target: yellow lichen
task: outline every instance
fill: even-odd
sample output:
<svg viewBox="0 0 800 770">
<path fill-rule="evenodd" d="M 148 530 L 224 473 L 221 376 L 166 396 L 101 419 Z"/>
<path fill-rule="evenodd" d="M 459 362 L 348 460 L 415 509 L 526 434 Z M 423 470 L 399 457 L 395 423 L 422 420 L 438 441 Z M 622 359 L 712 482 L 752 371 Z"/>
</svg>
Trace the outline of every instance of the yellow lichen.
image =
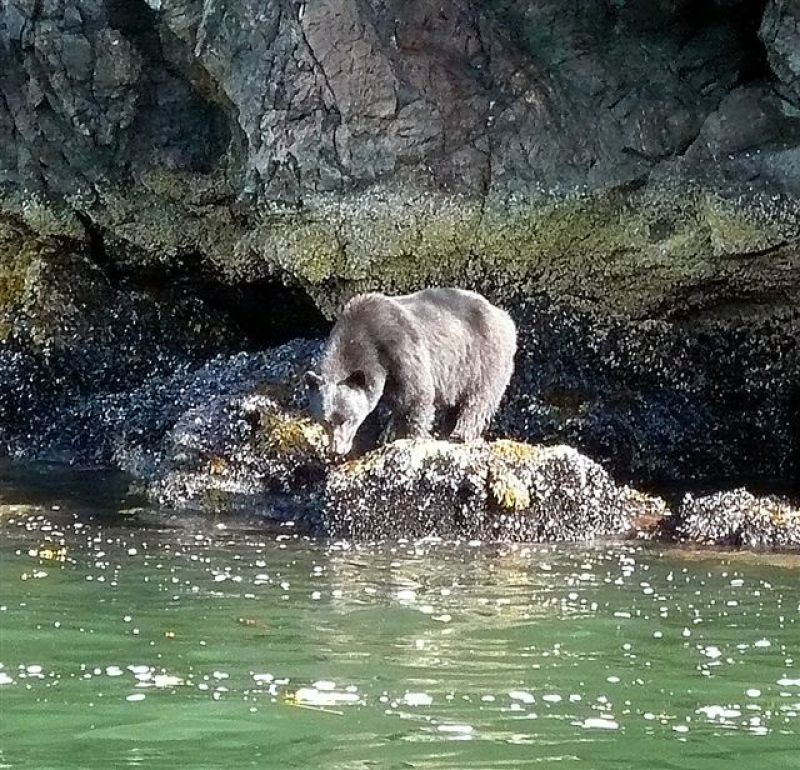
<svg viewBox="0 0 800 770">
<path fill-rule="evenodd" d="M 338 466 L 338 470 L 342 473 L 350 477 L 356 477 L 367 473 L 376 467 L 382 460 L 383 456 L 380 449 L 378 449 L 361 456 L 344 462 Z"/>
<path fill-rule="evenodd" d="M 0 309 L 11 306 L 20 301 L 24 290 L 27 271 L 38 250 L 34 235 L 23 226 L 19 226 L 7 219 L 0 217 Z"/>
<path fill-rule="evenodd" d="M 793 510 L 788 506 L 778 502 L 766 501 L 754 508 L 754 513 L 761 515 L 766 515 L 772 525 L 779 528 L 783 528 L 794 523 L 800 516 L 800 511 Z"/>
<path fill-rule="evenodd" d="M 506 510 L 517 511 L 525 510 L 531 506 L 531 500 L 530 491 L 521 479 L 506 466 L 495 465 L 489 468 L 488 485 L 492 498 L 497 505 Z"/>
<path fill-rule="evenodd" d="M 750 219 L 742 210 L 736 209 L 733 205 L 717 196 L 710 195 L 705 197 L 702 212 L 705 218 L 705 223 L 709 229 L 711 243 L 714 254 L 738 253 L 761 249 L 771 245 L 768 230 L 761 224 Z"/>
<path fill-rule="evenodd" d="M 225 474 L 229 466 L 228 462 L 224 458 L 214 457 L 209 462 L 208 469 L 209 475 L 221 475 Z"/>
<path fill-rule="evenodd" d="M 274 413 L 264 412 L 260 418 L 261 430 L 258 442 L 264 449 L 273 454 L 316 454 L 321 452 L 326 448 L 328 441 L 326 433 L 321 425 L 307 418 L 299 417 L 285 417 Z"/>
<path fill-rule="evenodd" d="M 540 447 L 507 439 L 502 439 L 490 443 L 490 452 L 496 457 L 503 460 L 515 462 L 524 462 L 532 460 L 536 458 L 540 451 Z"/>
</svg>

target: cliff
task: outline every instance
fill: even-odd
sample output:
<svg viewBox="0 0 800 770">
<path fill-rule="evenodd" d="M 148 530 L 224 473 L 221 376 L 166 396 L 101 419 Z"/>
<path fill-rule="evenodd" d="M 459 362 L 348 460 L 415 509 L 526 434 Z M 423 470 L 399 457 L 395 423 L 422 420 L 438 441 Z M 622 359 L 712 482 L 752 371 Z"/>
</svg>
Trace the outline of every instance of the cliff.
<svg viewBox="0 0 800 770">
<path fill-rule="evenodd" d="M 286 0 L 8 0 L 0 13 L 0 442 L 14 454 L 81 458 L 65 422 L 95 401 L 221 354 L 320 333 L 346 297 L 367 287 L 401 292 L 437 282 L 479 287 L 514 312 L 523 340 L 518 373 L 496 432 L 527 440 L 560 440 L 579 446 L 623 478 L 653 484 L 738 482 L 789 487 L 800 485 L 800 9 L 794 0 L 489 0 L 319 0 L 309 3 Z M 107 436 L 92 456 L 108 462 Z"/>
</svg>

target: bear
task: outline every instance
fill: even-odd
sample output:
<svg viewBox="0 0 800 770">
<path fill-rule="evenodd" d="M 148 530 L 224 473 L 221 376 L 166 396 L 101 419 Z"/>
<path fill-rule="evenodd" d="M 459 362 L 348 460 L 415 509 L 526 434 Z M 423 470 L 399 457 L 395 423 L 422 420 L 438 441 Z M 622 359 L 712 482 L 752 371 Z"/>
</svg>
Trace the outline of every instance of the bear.
<svg viewBox="0 0 800 770">
<path fill-rule="evenodd" d="M 452 441 L 470 441 L 480 438 L 487 428 L 512 377 L 517 344 L 516 326 L 510 316 L 478 293 L 458 288 L 428 288 L 408 295 L 390 296 L 374 292 L 355 296 L 346 304 L 326 343 L 319 365 L 306 373 L 311 412 L 327 429 L 333 454 L 349 455 L 358 429 L 381 402 L 392 412 L 387 434 L 410 438 L 431 436 L 437 409 L 446 410 L 445 432 Z"/>
</svg>

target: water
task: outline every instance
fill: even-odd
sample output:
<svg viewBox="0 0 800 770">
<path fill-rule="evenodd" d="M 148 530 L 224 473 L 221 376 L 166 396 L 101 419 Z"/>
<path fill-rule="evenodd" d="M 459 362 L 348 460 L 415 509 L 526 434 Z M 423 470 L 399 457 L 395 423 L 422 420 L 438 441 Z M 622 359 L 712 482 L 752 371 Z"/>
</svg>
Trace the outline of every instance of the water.
<svg viewBox="0 0 800 770">
<path fill-rule="evenodd" d="M 137 509 L 114 477 L 4 467 L 0 475 L 0 766 L 16 768 L 385 768 L 642 768 L 800 768 L 800 585 L 797 558 L 706 554 L 634 544 L 537 547 L 421 542 L 356 547 L 303 540 L 289 530 L 267 533 L 233 520 L 171 519 Z"/>
</svg>

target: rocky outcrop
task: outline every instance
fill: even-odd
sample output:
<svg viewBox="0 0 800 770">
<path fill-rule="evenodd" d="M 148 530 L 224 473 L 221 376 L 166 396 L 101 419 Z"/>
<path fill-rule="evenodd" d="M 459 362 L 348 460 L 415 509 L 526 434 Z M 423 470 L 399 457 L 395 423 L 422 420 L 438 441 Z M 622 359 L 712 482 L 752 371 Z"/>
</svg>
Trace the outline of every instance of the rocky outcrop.
<svg viewBox="0 0 800 770">
<path fill-rule="evenodd" d="M 744 490 L 699 497 L 688 495 L 673 513 L 662 499 L 617 482 L 599 463 L 565 445 L 538 445 L 503 439 L 462 444 L 436 440 L 396 441 L 338 465 L 329 454 L 326 433 L 304 413 L 307 405 L 302 373 L 316 362 L 321 350 L 318 342 L 298 340 L 264 353 L 221 354 L 198 366 L 185 364 L 158 376 L 145 378 L 137 387 L 57 402 L 40 432 L 15 438 L 21 452 L 32 451 L 39 457 L 117 466 L 135 478 L 135 485 L 153 504 L 184 514 L 246 514 L 253 525 L 290 527 L 296 532 L 362 540 L 432 536 L 500 541 L 558 542 L 603 538 L 674 538 L 687 543 L 779 549 L 800 547 L 800 513 L 786 499 L 757 497 Z M 574 421 L 590 413 L 563 395 L 556 408 L 572 413 Z"/>
<path fill-rule="evenodd" d="M 227 323 L 208 309 L 203 302 L 176 287 L 162 286 L 157 296 L 115 281 L 83 241 L 63 237 L 38 235 L 19 222 L 0 218 L 0 397 L 0 443 L 6 451 L 37 455 L 63 416 L 80 407 L 84 399 L 136 388 L 152 377 L 172 376 L 178 367 L 196 365 L 214 353 L 226 349 L 237 342 Z M 73 461 L 79 448 L 71 444 L 73 437 L 59 434 L 61 456 Z"/>
<path fill-rule="evenodd" d="M 323 521 L 325 530 L 335 536 L 360 539 L 436 536 L 511 541 L 571 541 L 599 537 L 626 537 L 651 533 L 662 525 L 668 512 L 664 501 L 615 484 L 601 467 L 572 448 L 535 446 L 504 440 L 463 445 L 433 440 L 398 441 L 331 470 L 324 489 Z"/>
<path fill-rule="evenodd" d="M 0 10 L 0 415 L 0 443 L 10 453 L 128 463 L 137 430 L 162 435 L 173 416 L 166 395 L 192 380 L 197 363 L 221 353 L 208 370 L 221 372 L 231 348 L 246 351 L 321 329 L 355 291 L 377 288 L 392 292 L 449 282 L 479 288 L 515 312 L 523 342 L 515 380 L 496 432 L 530 442 L 570 442 L 624 479 L 652 483 L 772 480 L 783 486 L 800 485 L 800 108 L 797 10 L 794 2 L 647 0 L 613 2 L 542 0 L 366 0 L 254 3 L 243 0 L 9 0 Z M 161 407 L 142 408 L 145 392 Z"/>
<path fill-rule="evenodd" d="M 563 247 L 602 220 L 607 246 L 590 259 L 613 259 L 615 223 L 635 239 L 627 253 L 675 249 L 702 264 L 708 255 L 692 251 L 691 238 L 702 239 L 704 221 L 695 222 L 683 183 L 697 186 L 699 213 L 708 193 L 725 195 L 735 215 L 764 215 L 737 251 L 758 251 L 770 230 L 785 225 L 779 197 L 800 192 L 796 74 L 792 54 L 797 41 L 792 3 L 771 0 L 762 16 L 746 3 L 625 2 L 612 4 L 542 0 L 345 2 L 201 3 L 196 0 L 51 0 L 41 3 L 13 0 L 4 7 L 0 29 L 3 63 L 0 91 L 0 174 L 10 205 L 25 209 L 33 202 L 89 217 L 107 239 L 125 245 L 116 258 L 129 269 L 192 250 L 230 280 L 253 279 L 276 271 L 308 288 L 328 311 L 333 307 L 325 280 L 333 278 L 341 295 L 368 281 L 420 283 L 433 252 L 439 272 L 467 279 L 466 259 L 491 267 L 493 259 L 505 257 L 540 285 L 542 276 L 525 264 L 533 257 L 555 265 L 562 260 L 547 249 L 554 240 Z M 630 228 L 602 215 L 609 190 L 633 214 Z M 586 278 L 585 250 L 568 256 L 581 271 L 564 270 L 564 279 L 573 291 Z M 636 217 L 646 217 L 658 203 L 651 229 L 636 227 Z M 643 292 L 648 284 L 616 262 Z M 572 199 L 554 217 L 551 209 L 566 196 Z"/>
<path fill-rule="evenodd" d="M 208 408 L 190 410 L 182 416 L 166 437 L 165 455 L 152 478 L 146 480 L 145 491 L 152 501 L 169 508 L 207 513 L 241 511 L 260 513 L 269 521 L 290 521 L 306 532 L 318 530 L 320 525 L 309 509 L 309 501 L 326 472 L 327 437 L 321 426 L 304 417 L 286 412 L 279 400 L 266 394 L 252 394 L 238 399 L 227 399 Z M 229 428 L 227 435 L 218 433 L 221 427 Z"/>
</svg>

